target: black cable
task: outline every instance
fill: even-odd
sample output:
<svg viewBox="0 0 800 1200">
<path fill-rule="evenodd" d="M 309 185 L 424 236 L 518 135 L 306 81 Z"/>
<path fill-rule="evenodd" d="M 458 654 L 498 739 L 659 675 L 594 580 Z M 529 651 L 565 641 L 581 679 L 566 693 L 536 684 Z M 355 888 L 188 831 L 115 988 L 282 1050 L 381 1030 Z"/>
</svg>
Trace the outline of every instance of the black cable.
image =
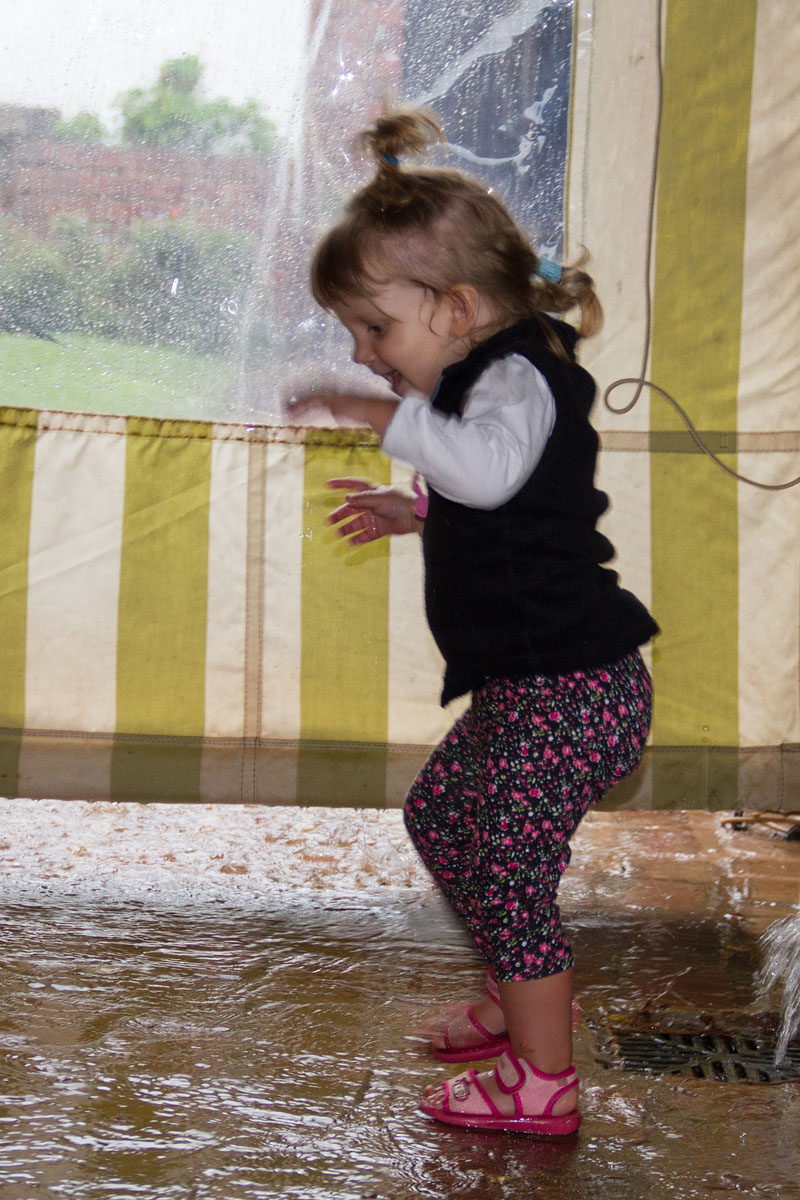
<svg viewBox="0 0 800 1200">
<path fill-rule="evenodd" d="M 777 491 L 789 489 L 800 484 L 800 476 L 780 484 L 768 484 L 745 476 L 731 469 L 705 444 L 686 412 L 670 393 L 646 378 L 652 330 L 652 295 L 651 274 L 661 130 L 663 110 L 663 53 L 662 36 L 663 0 L 657 2 L 655 49 L 657 68 L 657 102 L 653 160 L 650 184 L 645 263 L 645 324 L 643 357 L 639 377 L 619 379 L 610 384 L 603 393 L 603 401 L 608 411 L 618 415 L 623 415 L 631 411 L 639 400 L 643 389 L 647 387 L 665 399 L 680 416 L 698 447 L 722 470 L 739 481 L 764 490 Z M 637 389 L 631 401 L 623 407 L 617 408 L 611 405 L 609 397 L 616 388 L 628 384 L 637 385 Z"/>
</svg>

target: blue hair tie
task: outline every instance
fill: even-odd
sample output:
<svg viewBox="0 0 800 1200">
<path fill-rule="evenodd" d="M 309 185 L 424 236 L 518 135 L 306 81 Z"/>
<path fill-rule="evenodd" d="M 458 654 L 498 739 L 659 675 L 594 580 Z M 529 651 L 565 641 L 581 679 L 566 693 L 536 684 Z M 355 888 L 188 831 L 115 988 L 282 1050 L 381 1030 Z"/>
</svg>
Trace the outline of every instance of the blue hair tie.
<svg viewBox="0 0 800 1200">
<path fill-rule="evenodd" d="M 393 155 L 385 154 L 382 157 L 384 162 L 395 166 L 399 165 L 399 159 Z"/>
<path fill-rule="evenodd" d="M 548 282 L 558 283 L 562 276 L 562 269 L 561 265 L 552 260 L 545 258 L 540 258 L 536 272 L 538 276 Z"/>
</svg>

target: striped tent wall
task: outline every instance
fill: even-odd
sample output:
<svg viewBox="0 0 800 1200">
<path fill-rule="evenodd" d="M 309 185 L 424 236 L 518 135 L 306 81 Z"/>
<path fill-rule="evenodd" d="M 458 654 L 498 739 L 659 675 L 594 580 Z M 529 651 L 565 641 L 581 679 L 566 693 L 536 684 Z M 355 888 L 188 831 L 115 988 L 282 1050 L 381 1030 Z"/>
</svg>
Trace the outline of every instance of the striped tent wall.
<svg viewBox="0 0 800 1200">
<path fill-rule="evenodd" d="M 597 377 L 602 391 L 618 377 L 639 376 L 647 343 L 647 291 L 653 301 L 647 377 L 674 396 L 723 465 L 755 480 L 775 484 L 800 475 L 798 379 L 800 302 L 795 282 L 800 256 L 798 201 L 793 183 L 800 168 L 800 89 L 796 70 L 800 25 L 779 0 L 744 0 L 736 5 L 672 0 L 665 3 L 581 5 L 577 22 L 591 33 L 578 47 L 569 208 L 570 246 L 587 245 L 608 316 L 603 334 L 585 348 L 584 361 Z M 652 650 L 656 710 L 645 782 L 653 806 L 800 807 L 800 636 L 800 487 L 768 492 L 736 481 L 703 455 L 682 420 L 662 398 L 645 392 L 632 412 L 616 417 L 599 403 L 594 416 L 604 445 L 600 479 L 614 498 L 609 531 L 619 549 L 622 578 L 649 602 L 663 630 Z M 635 394 L 632 386 L 613 392 L 609 402 L 619 408 Z M 659 31 L 664 65 L 660 88 L 658 66 Z"/>
<path fill-rule="evenodd" d="M 0 408 L 0 666 L 0 790 L 8 795 L 323 804 L 399 804 L 420 762 L 460 710 L 438 708 L 441 664 L 424 622 L 419 546 L 411 536 L 356 549 L 338 541 L 324 519 L 337 500 L 326 479 L 350 475 L 407 484 L 408 471 L 385 460 L 374 437 L 352 431 L 306 430 L 92 416 Z M 642 372 L 677 399 L 725 467 L 774 484 L 800 474 L 798 228 L 800 26 L 780 0 L 695 1 L 577 0 L 566 205 L 568 257 L 587 245 L 607 317 L 603 332 L 584 347 L 583 358 L 601 387 Z M 648 653 L 656 688 L 655 721 L 644 769 L 614 792 L 608 803 L 629 807 L 800 808 L 800 487 L 768 492 L 737 481 L 703 454 L 679 417 L 659 396 L 645 391 L 631 412 L 614 414 L 598 399 L 594 420 L 601 434 L 600 483 L 613 498 L 605 523 L 623 582 L 649 603 L 663 630 Z M 609 397 L 617 408 L 633 395 L 630 386 Z"/>
<path fill-rule="evenodd" d="M 337 539 L 325 519 L 338 500 L 326 481 L 335 474 L 390 482 L 393 470 L 374 437 L 358 433 L 219 425 L 0 409 L 0 452 L 4 506 L 0 616 L 4 633 L 0 791 L 8 795 L 379 805 L 403 795 L 428 744 L 438 740 L 451 717 L 436 706 L 442 666 L 421 614 L 421 571 L 414 539 L 354 549 Z M 408 487 L 409 472 L 395 467 L 395 482 Z"/>
</svg>

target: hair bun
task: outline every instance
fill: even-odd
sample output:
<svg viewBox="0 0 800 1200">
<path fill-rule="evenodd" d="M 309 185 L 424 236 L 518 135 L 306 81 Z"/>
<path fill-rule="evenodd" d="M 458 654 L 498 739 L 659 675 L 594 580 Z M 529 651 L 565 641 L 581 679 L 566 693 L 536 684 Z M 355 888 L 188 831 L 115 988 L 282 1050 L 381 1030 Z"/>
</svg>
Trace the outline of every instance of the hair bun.
<svg viewBox="0 0 800 1200">
<path fill-rule="evenodd" d="M 402 109 L 387 112 L 359 135 L 357 145 L 375 159 L 379 167 L 395 167 L 403 156 L 421 155 L 434 142 L 446 140 L 435 117 L 423 109 Z"/>
</svg>

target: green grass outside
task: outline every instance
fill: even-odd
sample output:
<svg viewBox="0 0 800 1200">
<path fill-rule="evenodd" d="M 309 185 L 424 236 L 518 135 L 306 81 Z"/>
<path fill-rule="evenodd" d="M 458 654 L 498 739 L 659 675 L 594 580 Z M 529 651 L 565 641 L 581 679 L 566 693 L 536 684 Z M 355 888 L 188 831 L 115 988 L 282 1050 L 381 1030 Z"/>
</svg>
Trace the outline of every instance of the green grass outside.
<svg viewBox="0 0 800 1200">
<path fill-rule="evenodd" d="M 31 336 L 0 333 L 0 406 L 8 406 L 109 414 L 209 420 L 235 420 L 238 373 L 236 367 L 218 358 L 164 347 L 133 345 L 69 333 L 58 334 L 56 343 Z"/>
</svg>

